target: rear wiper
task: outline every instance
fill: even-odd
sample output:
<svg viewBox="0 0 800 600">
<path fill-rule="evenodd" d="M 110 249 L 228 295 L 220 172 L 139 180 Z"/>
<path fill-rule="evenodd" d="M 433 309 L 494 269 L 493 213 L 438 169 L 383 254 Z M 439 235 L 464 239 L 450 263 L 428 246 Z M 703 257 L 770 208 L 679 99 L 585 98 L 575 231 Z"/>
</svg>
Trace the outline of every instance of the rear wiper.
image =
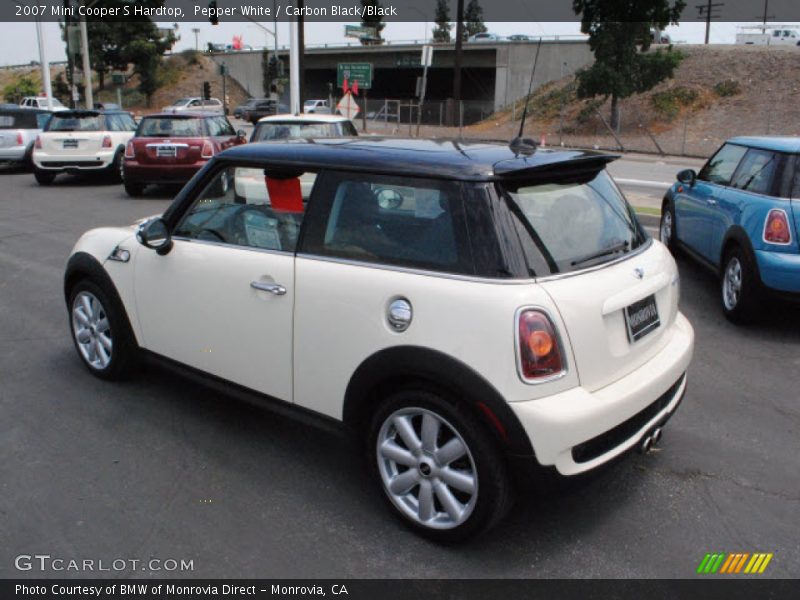
<svg viewBox="0 0 800 600">
<path fill-rule="evenodd" d="M 573 260 L 570 264 L 574 266 L 602 257 L 626 250 L 629 245 L 629 241 L 623 241 L 602 249 L 598 251 Z"/>
</svg>

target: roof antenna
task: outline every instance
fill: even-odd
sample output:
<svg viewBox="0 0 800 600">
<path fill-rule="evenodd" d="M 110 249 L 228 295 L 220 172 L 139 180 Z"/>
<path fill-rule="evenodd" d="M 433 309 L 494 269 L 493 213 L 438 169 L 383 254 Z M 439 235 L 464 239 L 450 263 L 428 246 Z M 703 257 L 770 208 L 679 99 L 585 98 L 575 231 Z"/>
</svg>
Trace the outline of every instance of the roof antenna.
<svg viewBox="0 0 800 600">
<path fill-rule="evenodd" d="M 536 149 L 537 144 L 533 139 L 527 138 L 522 138 L 526 119 L 528 107 L 540 51 L 542 42 L 542 38 L 540 35 L 538 43 L 529 83 L 529 87 L 519 129 L 518 136 L 511 141 L 510 147 L 515 153 L 532 154 Z"/>
</svg>

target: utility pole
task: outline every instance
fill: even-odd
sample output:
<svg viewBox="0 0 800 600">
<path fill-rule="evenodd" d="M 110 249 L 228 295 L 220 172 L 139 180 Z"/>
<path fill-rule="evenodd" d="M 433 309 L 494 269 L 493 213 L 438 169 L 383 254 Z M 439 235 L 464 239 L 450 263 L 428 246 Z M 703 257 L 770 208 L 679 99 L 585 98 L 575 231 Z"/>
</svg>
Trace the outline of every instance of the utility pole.
<svg viewBox="0 0 800 600">
<path fill-rule="evenodd" d="M 38 16 L 35 21 L 36 25 L 37 38 L 39 50 L 40 60 L 42 71 L 42 80 L 47 100 L 47 108 L 52 111 L 52 91 L 50 75 L 50 66 L 46 54 L 43 38 L 41 20 Z"/>
<path fill-rule="evenodd" d="M 195 39 L 195 50 L 199 52 L 199 39 L 198 37 L 200 30 L 199 28 L 192 28 L 192 32 L 194 33 Z"/>
<path fill-rule="evenodd" d="M 290 31 L 289 54 L 290 72 L 289 76 L 290 82 L 290 112 L 297 115 L 300 111 L 300 98 L 299 73 L 300 71 L 298 38 L 299 22 L 296 20 L 290 22 Z"/>
<path fill-rule="evenodd" d="M 303 12 L 305 0 L 298 0 L 297 4 L 300 11 L 300 15 L 297 19 L 298 25 L 298 79 L 298 100 L 301 111 L 304 100 L 304 81 L 305 77 L 304 58 L 304 19 Z"/>
<path fill-rule="evenodd" d="M 456 35 L 454 61 L 453 86 L 453 95 L 454 105 L 451 113 L 450 126 L 455 125 L 458 121 L 456 115 L 459 115 L 461 100 L 461 73 L 462 51 L 464 27 L 463 21 L 464 9 L 464 0 L 458 0 L 457 4 L 456 19 Z"/>
<path fill-rule="evenodd" d="M 768 18 L 768 8 L 769 0 L 764 0 L 764 8 L 762 24 L 762 34 L 766 34 L 766 26 Z"/>
<path fill-rule="evenodd" d="M 90 110 L 94 107 L 93 99 L 92 82 L 90 59 L 89 50 L 87 25 L 86 18 L 84 15 L 80 20 L 80 25 L 82 45 L 82 60 L 84 80 L 86 108 Z"/>
</svg>

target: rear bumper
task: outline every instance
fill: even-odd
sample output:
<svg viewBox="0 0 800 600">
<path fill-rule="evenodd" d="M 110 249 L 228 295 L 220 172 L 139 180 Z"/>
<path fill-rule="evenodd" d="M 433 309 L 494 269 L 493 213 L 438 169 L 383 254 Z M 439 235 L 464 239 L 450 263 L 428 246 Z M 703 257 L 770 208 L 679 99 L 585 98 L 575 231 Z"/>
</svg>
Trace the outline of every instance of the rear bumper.
<svg viewBox="0 0 800 600">
<path fill-rule="evenodd" d="M 72 154 L 50 154 L 41 150 L 34 150 L 32 157 L 33 163 L 37 169 L 56 172 L 67 171 L 91 171 L 102 170 L 110 168 L 113 162 L 116 151 L 115 149 L 109 149 L 104 151 L 82 155 Z"/>
<path fill-rule="evenodd" d="M 670 340 L 663 350 L 639 368 L 616 382 L 593 392 L 577 387 L 546 398 L 510 404 L 529 437 L 539 463 L 543 466 L 554 466 L 561 475 L 573 475 L 587 471 L 606 463 L 633 447 L 648 433 L 668 419 L 676 409 L 686 389 L 686 372 L 693 354 L 694 334 L 690 323 L 679 313 L 669 332 Z"/>
<path fill-rule="evenodd" d="M 8 161 L 19 162 L 24 160 L 27 150 L 26 146 L 14 146 L 10 147 L 0 148 L 0 162 L 4 162 Z"/>
<path fill-rule="evenodd" d="M 158 164 L 144 165 L 140 163 L 126 160 L 124 164 L 124 175 L 125 181 L 129 183 L 146 184 L 183 184 L 189 181 L 208 161 L 199 161 L 188 165 Z"/>
<path fill-rule="evenodd" d="M 800 254 L 794 254 L 757 250 L 755 253 L 762 282 L 767 288 L 780 292 L 794 294 L 800 294 Z"/>
</svg>

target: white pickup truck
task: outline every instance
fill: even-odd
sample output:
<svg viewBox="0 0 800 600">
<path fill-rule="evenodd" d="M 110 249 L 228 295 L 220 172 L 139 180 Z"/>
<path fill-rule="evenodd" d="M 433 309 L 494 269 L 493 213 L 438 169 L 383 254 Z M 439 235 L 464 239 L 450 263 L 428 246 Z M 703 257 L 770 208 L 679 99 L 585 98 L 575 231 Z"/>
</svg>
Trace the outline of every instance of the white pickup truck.
<svg viewBox="0 0 800 600">
<path fill-rule="evenodd" d="M 745 45 L 769 45 L 796 46 L 800 45 L 800 30 L 794 28 L 781 26 L 768 28 L 748 26 L 749 27 L 740 27 L 736 35 L 736 44 Z"/>
</svg>

